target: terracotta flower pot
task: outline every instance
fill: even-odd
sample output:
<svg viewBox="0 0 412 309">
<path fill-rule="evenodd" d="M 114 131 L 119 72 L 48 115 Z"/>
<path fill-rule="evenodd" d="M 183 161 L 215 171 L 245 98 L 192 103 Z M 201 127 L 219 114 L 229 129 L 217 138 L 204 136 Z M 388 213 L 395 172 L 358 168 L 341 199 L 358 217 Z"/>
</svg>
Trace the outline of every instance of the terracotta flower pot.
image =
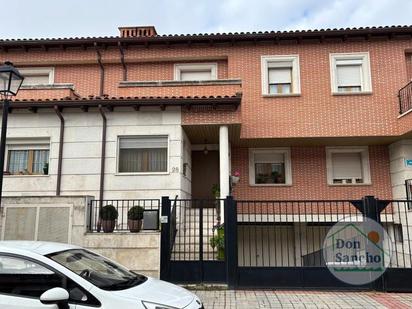
<svg viewBox="0 0 412 309">
<path fill-rule="evenodd" d="M 101 222 L 102 228 L 105 233 L 112 233 L 114 231 L 115 225 L 115 220 L 101 220 Z"/>
<path fill-rule="evenodd" d="M 231 179 L 233 184 L 237 184 L 240 180 L 240 177 L 238 176 L 231 176 Z"/>
<path fill-rule="evenodd" d="M 132 232 L 136 233 L 140 231 L 142 226 L 142 220 L 134 220 L 128 219 L 128 225 L 130 232 Z"/>
</svg>

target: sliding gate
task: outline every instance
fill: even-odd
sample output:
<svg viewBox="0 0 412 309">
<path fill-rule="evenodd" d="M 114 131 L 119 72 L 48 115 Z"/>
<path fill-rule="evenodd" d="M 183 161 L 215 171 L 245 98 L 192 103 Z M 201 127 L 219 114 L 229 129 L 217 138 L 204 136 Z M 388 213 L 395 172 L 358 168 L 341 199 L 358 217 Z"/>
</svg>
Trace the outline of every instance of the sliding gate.
<svg viewBox="0 0 412 309">
<path fill-rule="evenodd" d="M 224 228 L 220 227 L 218 211 L 223 200 L 185 199 L 176 199 L 162 198 L 162 207 L 161 274 L 161 278 L 176 283 L 226 283 L 226 273 L 224 243 Z"/>
<path fill-rule="evenodd" d="M 370 195 L 360 200 L 257 201 L 234 200 L 231 196 L 221 200 L 191 200 L 162 198 L 161 278 L 178 283 L 226 283 L 230 288 L 337 289 L 354 289 L 388 291 L 412 291 L 412 217 L 412 200 L 379 200 Z M 375 220 L 383 226 L 390 238 L 392 249 L 392 253 L 389 265 L 383 275 L 372 283 L 361 285 L 349 285 L 337 279 L 328 269 L 323 258 L 323 246 L 326 235 L 332 226 L 339 221 L 348 217 L 352 218 L 348 222 L 364 222 L 366 218 Z M 219 222 L 217 209 L 220 203 L 224 203 L 224 232 L 218 230 Z"/>
<path fill-rule="evenodd" d="M 412 282 L 406 278 L 412 276 L 411 225 L 411 201 L 384 201 L 378 200 L 373 197 L 366 197 L 362 200 L 308 201 L 236 201 L 236 228 L 227 233 L 235 232 L 237 241 L 236 262 L 233 266 L 233 275 L 232 286 L 244 288 L 299 288 L 332 289 L 359 289 L 389 291 L 412 291 Z M 326 266 L 323 256 L 323 246 L 325 238 L 330 228 L 337 222 L 345 218 L 351 217 L 351 221 L 362 222 L 367 218 L 380 222 L 389 235 L 392 245 L 392 254 L 389 266 L 381 277 L 372 283 L 363 285 L 349 285 L 337 279 Z"/>
</svg>

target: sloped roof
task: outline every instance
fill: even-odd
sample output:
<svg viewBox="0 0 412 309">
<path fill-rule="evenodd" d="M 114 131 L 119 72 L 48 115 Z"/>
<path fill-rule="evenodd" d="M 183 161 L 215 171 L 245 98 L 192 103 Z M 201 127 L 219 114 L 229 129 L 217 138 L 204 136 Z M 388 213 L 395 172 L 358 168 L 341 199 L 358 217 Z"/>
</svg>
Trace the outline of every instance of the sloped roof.
<svg viewBox="0 0 412 309">
<path fill-rule="evenodd" d="M 57 99 L 17 99 L 10 103 L 10 109 L 35 109 L 60 107 L 63 108 L 80 108 L 97 107 L 99 106 L 112 108 L 117 107 L 133 106 L 135 107 L 154 106 L 166 107 L 171 106 L 231 106 L 237 108 L 241 101 L 242 95 L 241 93 L 237 93 L 231 96 L 143 96 L 139 97 L 135 96 L 131 97 L 112 97 L 106 96 L 72 97 L 68 97 Z"/>
<path fill-rule="evenodd" d="M 285 31 L 236 32 L 220 33 L 179 34 L 156 35 L 151 37 L 133 37 L 127 38 L 116 36 L 86 37 L 52 38 L 3 39 L 0 40 L 0 48 L 32 48 L 36 46 L 53 46 L 57 47 L 72 46 L 87 46 L 96 44 L 111 45 L 126 44 L 124 45 L 186 43 L 216 43 L 246 41 L 295 40 L 316 39 L 338 38 L 361 37 L 370 38 L 384 36 L 391 38 L 398 36 L 405 37 L 403 36 L 412 37 L 412 25 L 395 25 L 391 26 L 366 27 L 350 28 L 343 28 Z"/>
</svg>

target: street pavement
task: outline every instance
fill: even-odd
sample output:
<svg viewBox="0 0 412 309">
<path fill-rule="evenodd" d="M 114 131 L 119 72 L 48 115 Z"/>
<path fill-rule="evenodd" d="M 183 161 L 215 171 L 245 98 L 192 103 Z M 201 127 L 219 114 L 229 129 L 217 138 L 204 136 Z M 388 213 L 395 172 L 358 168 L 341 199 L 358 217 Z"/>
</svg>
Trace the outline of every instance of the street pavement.
<svg viewBox="0 0 412 309">
<path fill-rule="evenodd" d="M 412 308 L 412 293 L 389 293 L 367 292 L 351 292 L 339 291 L 335 292 L 309 291 L 287 291 L 279 290 L 275 291 L 267 290 L 194 290 L 193 292 L 201 298 L 204 304 L 205 309 L 236 309 L 273 308 L 331 308 L 335 309 L 342 308 L 394 308 L 399 309 Z"/>
</svg>

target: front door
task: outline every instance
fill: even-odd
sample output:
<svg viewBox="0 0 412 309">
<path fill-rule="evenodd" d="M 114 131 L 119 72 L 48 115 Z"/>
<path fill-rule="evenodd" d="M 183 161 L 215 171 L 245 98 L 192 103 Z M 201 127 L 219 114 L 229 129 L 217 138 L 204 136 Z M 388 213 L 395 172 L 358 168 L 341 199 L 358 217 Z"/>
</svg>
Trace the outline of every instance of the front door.
<svg viewBox="0 0 412 309">
<path fill-rule="evenodd" d="M 195 199 L 211 199 L 211 200 L 215 198 L 212 191 L 213 186 L 219 184 L 219 151 L 208 151 L 206 155 L 203 151 L 192 151 L 192 197 Z"/>
</svg>

